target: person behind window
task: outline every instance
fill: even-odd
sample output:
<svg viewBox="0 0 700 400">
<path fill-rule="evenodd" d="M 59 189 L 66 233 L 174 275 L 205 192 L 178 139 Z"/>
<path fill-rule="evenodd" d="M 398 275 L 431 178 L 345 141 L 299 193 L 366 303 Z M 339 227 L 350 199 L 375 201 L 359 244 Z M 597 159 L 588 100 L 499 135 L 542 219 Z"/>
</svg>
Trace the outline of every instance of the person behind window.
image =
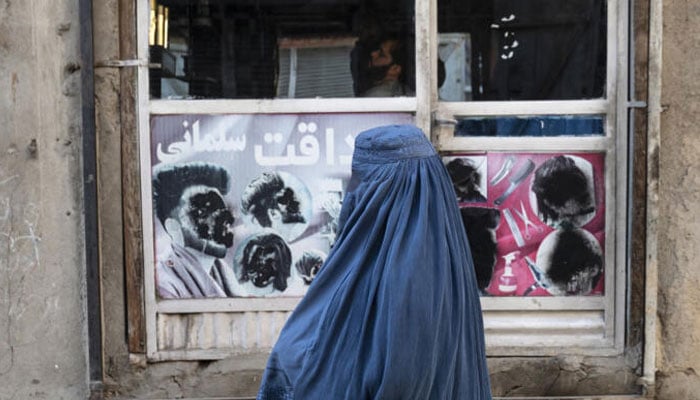
<svg viewBox="0 0 700 400">
<path fill-rule="evenodd" d="M 365 82 L 365 86 L 370 87 L 359 95 L 365 97 L 380 97 L 413 96 L 414 92 L 407 83 L 407 71 L 408 53 L 406 43 L 394 35 L 385 35 L 369 53 L 369 58 L 367 62 L 367 67 L 364 71 L 366 75 L 362 78 Z"/>
<path fill-rule="evenodd" d="M 351 54 L 351 70 L 353 78 L 353 89 L 356 96 L 363 97 L 381 97 L 414 96 L 415 92 L 411 87 L 412 79 L 408 69 L 411 63 L 410 52 L 404 41 L 393 35 L 384 35 L 384 39 L 374 42 L 370 39 L 358 40 Z M 446 74 L 444 62 L 438 58 L 437 67 L 438 89 L 445 82 Z"/>
<path fill-rule="evenodd" d="M 156 167 L 153 180 L 153 199 L 157 217 L 171 240 L 170 249 L 157 257 L 156 274 L 157 293 L 162 298 L 182 298 L 227 297 L 234 295 L 235 277 L 232 270 L 222 259 L 233 244 L 233 234 L 231 228 L 235 219 L 224 201 L 223 194 L 228 193 L 230 180 L 228 172 L 222 167 L 207 163 L 194 162 L 174 165 L 163 165 Z"/>
<path fill-rule="evenodd" d="M 483 325 L 479 295 L 470 251 L 451 181 L 439 156 L 422 131 L 412 125 L 392 125 L 367 130 L 356 137 L 352 163 L 352 176 L 340 211 L 337 241 L 283 329 L 271 354 L 257 396 L 258 400 L 301 399 L 305 400 L 430 399 L 491 400 L 491 393 L 485 354 Z"/>
</svg>

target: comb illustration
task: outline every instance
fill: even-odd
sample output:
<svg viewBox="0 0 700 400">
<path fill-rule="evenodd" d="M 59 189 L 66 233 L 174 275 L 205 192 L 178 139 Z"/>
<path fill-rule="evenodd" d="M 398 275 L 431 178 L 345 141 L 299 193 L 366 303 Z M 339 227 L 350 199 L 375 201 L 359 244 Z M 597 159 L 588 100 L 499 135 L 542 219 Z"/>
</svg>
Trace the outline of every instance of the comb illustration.
<svg viewBox="0 0 700 400">
<path fill-rule="evenodd" d="M 532 160 L 528 159 L 526 163 L 515 173 L 509 178 L 510 185 L 504 193 L 494 201 L 494 205 L 498 205 L 502 204 L 505 200 L 534 169 L 535 165 Z"/>
</svg>

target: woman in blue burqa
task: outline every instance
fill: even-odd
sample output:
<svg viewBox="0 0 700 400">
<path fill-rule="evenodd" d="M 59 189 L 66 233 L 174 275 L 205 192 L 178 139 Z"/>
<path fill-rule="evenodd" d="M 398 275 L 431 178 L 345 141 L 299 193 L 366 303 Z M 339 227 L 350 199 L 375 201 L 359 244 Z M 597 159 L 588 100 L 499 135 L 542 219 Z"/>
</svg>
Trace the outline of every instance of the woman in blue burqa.
<svg viewBox="0 0 700 400">
<path fill-rule="evenodd" d="M 283 329 L 269 359 L 258 395 L 258 400 L 329 400 L 400 399 L 405 400 L 448 399 L 473 400 L 492 399 L 485 357 L 482 316 L 471 256 L 450 178 L 438 155 L 421 130 L 411 125 L 379 127 L 363 132 L 356 138 L 352 166 L 352 176 L 341 209 L 338 238 L 325 263 Z"/>
</svg>

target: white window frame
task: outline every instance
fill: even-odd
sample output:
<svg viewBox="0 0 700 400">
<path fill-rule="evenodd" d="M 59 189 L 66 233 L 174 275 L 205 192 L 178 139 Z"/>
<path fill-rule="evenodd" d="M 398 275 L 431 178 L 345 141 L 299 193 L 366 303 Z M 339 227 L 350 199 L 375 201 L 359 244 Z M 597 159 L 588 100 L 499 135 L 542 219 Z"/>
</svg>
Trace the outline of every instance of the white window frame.
<svg viewBox="0 0 700 400">
<path fill-rule="evenodd" d="M 437 72 L 432 61 L 437 59 L 437 0 L 416 0 L 416 97 L 374 99 L 370 98 L 241 100 L 149 100 L 148 63 L 140 63 L 138 70 L 137 112 L 139 125 L 142 200 L 146 335 L 146 354 L 151 361 L 223 358 L 227 352 L 212 350 L 158 350 L 157 314 L 237 313 L 252 312 L 288 313 L 297 305 L 299 298 L 225 298 L 193 300 L 157 300 L 155 292 L 152 195 L 150 161 L 150 117 L 154 115 L 187 114 L 245 114 L 379 112 L 414 112 L 416 125 L 429 135 L 439 151 L 510 151 L 537 152 L 558 151 L 605 152 L 605 296 L 578 297 L 482 297 L 481 302 L 484 313 L 488 356 L 542 356 L 566 353 L 595 356 L 619 355 L 624 349 L 624 328 L 626 304 L 626 282 L 627 122 L 627 41 L 628 1 L 607 0 L 607 41 L 606 98 L 590 100 L 537 101 L 439 102 L 437 95 Z M 598 137 L 549 137 L 507 138 L 454 137 L 452 125 L 439 122 L 467 116 L 525 116 L 530 115 L 605 115 L 605 135 Z M 149 1 L 142 0 L 137 3 L 137 38 L 139 59 L 148 60 Z"/>
</svg>

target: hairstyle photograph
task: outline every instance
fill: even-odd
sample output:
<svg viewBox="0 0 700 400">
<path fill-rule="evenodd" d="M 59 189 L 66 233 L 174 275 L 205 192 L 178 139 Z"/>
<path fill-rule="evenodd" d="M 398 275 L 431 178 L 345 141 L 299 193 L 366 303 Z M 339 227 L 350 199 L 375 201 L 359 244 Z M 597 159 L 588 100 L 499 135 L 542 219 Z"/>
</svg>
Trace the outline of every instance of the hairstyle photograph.
<svg viewBox="0 0 700 400">
<path fill-rule="evenodd" d="M 200 162 L 179 164 L 166 164 L 155 168 L 153 182 L 153 200 L 157 218 L 171 237 L 181 237 L 185 246 L 218 258 L 224 257 L 227 249 L 233 245 L 234 237 L 232 230 L 235 220 L 223 196 L 229 191 L 230 180 L 228 172 L 222 167 L 212 164 Z M 166 222 L 169 218 L 176 221 L 174 225 Z"/>
<path fill-rule="evenodd" d="M 561 155 L 547 160 L 536 169 L 531 190 L 535 194 L 538 213 L 541 220 L 547 224 L 555 227 L 561 224 L 576 226 L 581 226 L 590 220 L 594 215 L 596 208 L 593 180 L 592 166 L 586 161 L 577 157 Z M 588 167 L 586 171 L 581 167 Z"/>
<path fill-rule="evenodd" d="M 305 214 L 310 213 L 309 197 L 308 190 L 298 179 L 285 172 L 267 171 L 253 179 L 245 188 L 241 196 L 241 208 L 244 213 L 252 216 L 261 227 L 273 227 L 271 214 L 279 214 L 282 224 L 290 224 L 307 223 L 309 218 Z"/>
<path fill-rule="evenodd" d="M 246 241 L 243 245 L 244 246 L 238 263 L 239 269 L 237 276 L 240 283 L 251 282 L 256 288 L 268 288 L 271 286 L 276 290 L 282 292 L 286 290 L 288 285 L 287 281 L 291 274 L 291 269 L 292 255 L 289 247 L 282 237 L 274 233 L 261 233 L 253 236 Z"/>
<path fill-rule="evenodd" d="M 537 257 L 537 264 L 544 272 L 551 285 L 550 292 L 555 295 L 587 295 L 595 288 L 603 273 L 603 256 L 601 248 L 596 239 L 591 233 L 579 228 L 563 228 L 555 231 L 545 238 L 538 250 Z"/>
<path fill-rule="evenodd" d="M 223 167 L 214 164 L 203 162 L 191 162 L 180 164 L 162 164 L 155 167 L 153 174 L 153 202 L 157 218 L 163 223 L 167 218 L 171 217 L 174 210 L 180 205 L 183 193 L 192 186 L 202 186 L 216 189 L 222 194 L 226 194 L 230 187 L 230 175 Z"/>
<path fill-rule="evenodd" d="M 453 184 L 456 195 L 459 202 L 486 202 L 487 200 L 481 189 L 482 175 L 473 159 L 462 157 L 456 157 L 446 162 L 445 165 Z"/>
<path fill-rule="evenodd" d="M 302 256 L 296 261 L 294 265 L 297 271 L 306 285 L 310 285 L 319 271 L 326 257 L 318 251 L 308 250 L 303 252 Z"/>
<path fill-rule="evenodd" d="M 493 270 L 497 260 L 497 255 L 498 251 L 495 231 L 499 224 L 500 220 L 500 213 L 499 209 L 480 207 L 461 207 L 460 212 L 470 248 L 473 260 L 476 275 L 477 285 L 482 295 L 486 293 L 486 289 L 489 285 L 493 275 Z"/>
</svg>

